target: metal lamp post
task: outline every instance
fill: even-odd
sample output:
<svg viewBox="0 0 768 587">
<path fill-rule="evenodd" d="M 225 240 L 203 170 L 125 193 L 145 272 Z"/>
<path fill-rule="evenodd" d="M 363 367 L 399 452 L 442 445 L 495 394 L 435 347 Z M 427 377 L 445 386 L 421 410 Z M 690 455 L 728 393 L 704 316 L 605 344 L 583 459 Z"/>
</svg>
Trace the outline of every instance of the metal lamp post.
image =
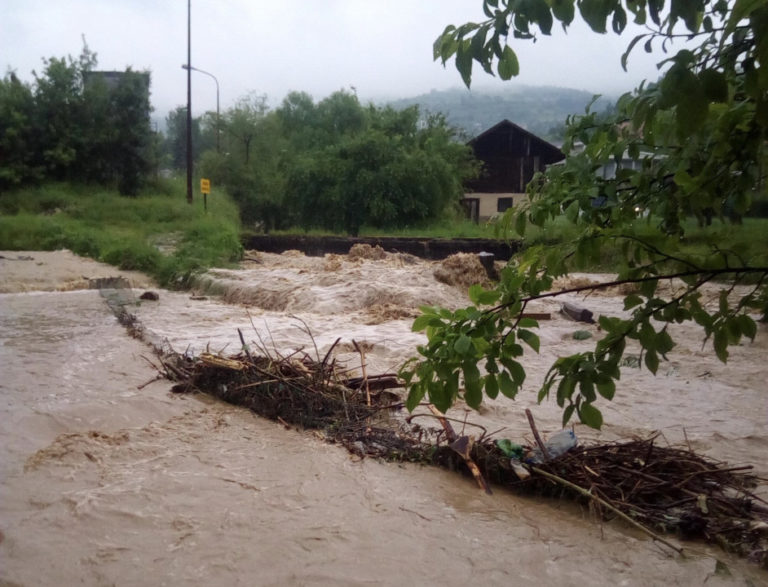
<svg viewBox="0 0 768 587">
<path fill-rule="evenodd" d="M 183 64 L 182 68 L 189 71 L 196 71 L 206 75 L 212 78 L 216 85 L 216 112 L 217 116 L 216 125 L 216 137 L 217 153 L 220 152 L 220 100 L 219 83 L 216 77 L 211 73 L 192 66 L 187 64 Z"/>
<path fill-rule="evenodd" d="M 192 138 L 191 86 L 191 69 L 188 68 L 191 66 L 191 0 L 188 0 L 188 44 L 187 67 L 187 106 L 186 127 L 187 151 L 186 155 L 187 165 L 187 200 L 189 204 L 193 203 L 192 177 L 193 173 Z"/>
</svg>

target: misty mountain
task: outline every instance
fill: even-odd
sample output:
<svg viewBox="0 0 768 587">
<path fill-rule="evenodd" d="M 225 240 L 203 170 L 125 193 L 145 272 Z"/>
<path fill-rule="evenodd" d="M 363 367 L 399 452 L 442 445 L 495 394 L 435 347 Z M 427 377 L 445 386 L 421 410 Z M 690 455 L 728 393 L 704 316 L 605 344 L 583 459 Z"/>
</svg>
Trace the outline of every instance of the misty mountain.
<svg viewBox="0 0 768 587">
<path fill-rule="evenodd" d="M 474 137 L 502 120 L 507 119 L 541 137 L 555 143 L 561 142 L 564 123 L 568 115 L 584 113 L 585 108 L 595 96 L 590 92 L 565 88 L 524 86 L 517 85 L 506 89 L 472 89 L 456 88 L 448 90 L 435 90 L 418 96 L 389 101 L 389 105 L 398 109 L 418 104 L 422 112 L 444 114 L 451 125 L 464 130 L 469 137 Z M 604 110 L 614 103 L 615 98 L 603 96 L 591 108 L 598 111 Z"/>
</svg>

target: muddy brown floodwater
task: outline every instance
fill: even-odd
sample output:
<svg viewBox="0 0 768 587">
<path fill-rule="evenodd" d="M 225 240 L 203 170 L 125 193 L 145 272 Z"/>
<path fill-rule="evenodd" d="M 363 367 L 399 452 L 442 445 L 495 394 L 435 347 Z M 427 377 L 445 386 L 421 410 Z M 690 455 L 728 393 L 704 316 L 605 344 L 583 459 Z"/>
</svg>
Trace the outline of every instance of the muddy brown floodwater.
<svg viewBox="0 0 768 587">
<path fill-rule="evenodd" d="M 469 479 L 437 469 L 360 460 L 308 433 L 289 430 L 241 409 L 201 396 L 174 396 L 162 380 L 142 386 L 155 376 L 148 347 L 125 334 L 97 290 L 76 289 L 90 278 L 119 274 L 116 270 L 64 253 L 0 253 L 0 347 L 0 533 L 0 585 L 615 585 L 756 585 L 768 583 L 768 572 L 700 543 L 683 543 L 687 557 L 676 557 L 621 523 L 600 524 L 587 510 L 562 502 L 518 497 L 501 490 L 487 497 Z M 177 350 L 238 352 L 238 327 L 254 347 L 324 354 L 339 336 L 336 358 L 353 369 L 360 367 L 350 341 L 366 344 L 369 374 L 394 370 L 423 339 L 409 330 L 416 307 L 427 303 L 453 307 L 468 303 L 461 288 L 434 279 L 437 264 L 391 254 L 380 258 L 253 254 L 240 270 L 214 270 L 198 282 L 201 300 L 184 293 L 160 291 L 159 302 L 143 302 L 135 310 L 151 337 L 167 340 Z M 678 326 L 676 347 L 656 377 L 627 365 L 614 404 L 603 406 L 607 424 L 599 434 L 576 425 L 577 435 L 584 440 L 624 438 L 659 431 L 670 444 L 688 439 L 696 451 L 735 464 L 749 463 L 768 477 L 767 331 L 761 324 L 757 339 L 734 348 L 727 366 L 716 362 L 694 328 Z M 554 357 L 590 345 L 572 338 L 573 331 L 595 328 L 564 319 L 553 301 L 530 310 L 552 312 L 552 320 L 541 322 L 542 353 L 525 357 L 529 380 L 517 401 L 493 401 L 468 418 L 514 439 L 530 437 L 522 410 L 531 407 L 544 434 L 558 430 L 557 406 L 535 404 L 535 389 Z M 619 295 L 571 298 L 598 313 L 622 314 Z"/>
</svg>

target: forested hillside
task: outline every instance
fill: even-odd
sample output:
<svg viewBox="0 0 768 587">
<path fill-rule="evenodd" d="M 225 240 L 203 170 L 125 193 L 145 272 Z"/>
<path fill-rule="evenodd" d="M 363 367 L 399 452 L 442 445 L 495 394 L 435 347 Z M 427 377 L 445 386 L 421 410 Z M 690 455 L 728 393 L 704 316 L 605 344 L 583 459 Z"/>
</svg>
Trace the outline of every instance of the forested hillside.
<svg viewBox="0 0 768 587">
<path fill-rule="evenodd" d="M 400 108 L 418 104 L 422 112 L 443 113 L 448 123 L 464 130 L 470 137 L 475 136 L 503 119 L 507 119 L 548 140 L 555 142 L 562 140 L 565 118 L 571 114 L 583 114 L 586 106 L 594 97 L 590 92 L 565 88 L 513 85 L 502 90 L 492 90 L 457 88 L 439 91 L 434 90 L 429 93 L 390 102 L 391 107 Z M 603 111 L 613 101 L 608 97 L 601 97 L 592 108 Z"/>
</svg>

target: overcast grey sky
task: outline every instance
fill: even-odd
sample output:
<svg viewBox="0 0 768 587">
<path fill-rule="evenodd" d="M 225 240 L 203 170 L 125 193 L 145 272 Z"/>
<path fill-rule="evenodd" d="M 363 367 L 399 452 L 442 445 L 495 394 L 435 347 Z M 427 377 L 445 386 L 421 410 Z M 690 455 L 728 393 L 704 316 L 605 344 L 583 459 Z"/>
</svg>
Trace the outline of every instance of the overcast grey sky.
<svg viewBox="0 0 768 587">
<path fill-rule="evenodd" d="M 219 79 L 222 110 L 250 91 L 266 94 L 275 106 L 291 90 L 307 91 L 318 100 L 337 89 L 354 87 L 363 100 L 413 96 L 434 89 L 446 89 L 463 85 L 452 63 L 446 68 L 432 60 L 432 43 L 446 25 L 484 19 L 481 0 L 192 0 L 192 65 L 215 75 Z M 186 73 L 181 67 L 187 56 L 187 0 L 1 0 L 0 5 L 0 75 L 11 68 L 25 81 L 32 81 L 32 69 L 42 70 L 42 57 L 78 56 L 82 46 L 81 35 L 98 55 L 100 70 L 122 70 L 127 66 L 152 72 L 152 102 L 159 117 L 170 109 L 186 103 Z M 476 68 L 473 86 L 553 85 L 611 94 L 633 89 L 643 78 L 656 79 L 655 57 L 646 55 L 639 47 L 630 59 L 628 74 L 620 68 L 620 55 L 633 35 L 593 35 L 582 26 L 573 26 L 566 35 L 558 28 L 535 44 L 517 41 L 513 45 L 521 61 L 521 75 L 510 82 L 500 82 Z M 193 113 L 215 109 L 215 84 L 209 77 L 193 73 Z"/>
</svg>

